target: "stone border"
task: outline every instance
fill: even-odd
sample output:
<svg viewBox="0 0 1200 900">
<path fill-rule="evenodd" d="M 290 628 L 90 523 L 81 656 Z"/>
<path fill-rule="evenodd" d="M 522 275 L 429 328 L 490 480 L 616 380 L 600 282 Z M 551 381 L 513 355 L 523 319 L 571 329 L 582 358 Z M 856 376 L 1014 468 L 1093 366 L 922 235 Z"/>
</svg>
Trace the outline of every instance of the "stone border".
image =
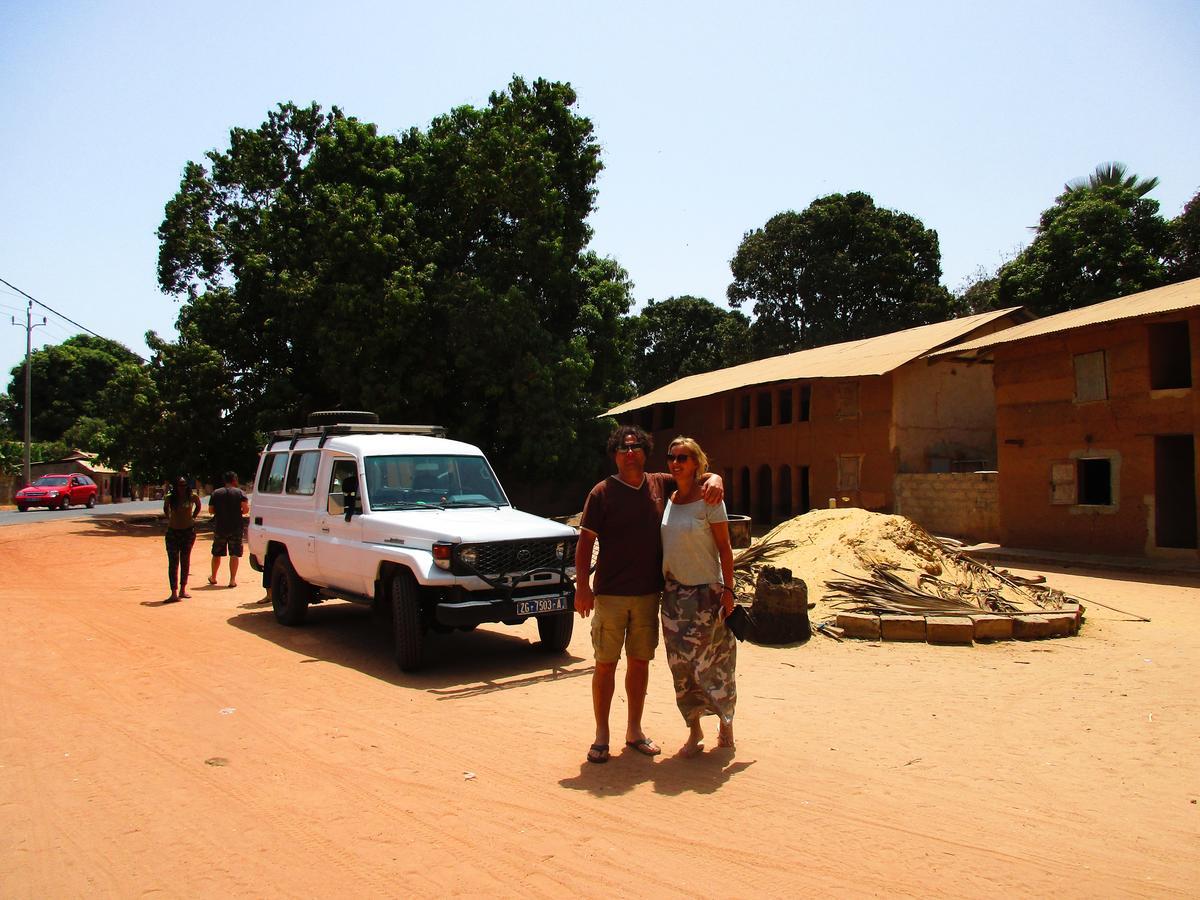
<svg viewBox="0 0 1200 900">
<path fill-rule="evenodd" d="M 1074 602 L 1066 602 L 1061 609 L 1026 614 L 1008 615 L 982 612 L 968 615 L 932 615 L 928 616 L 860 613 L 837 613 L 836 626 L 846 638 L 959 645 L 1006 640 L 1037 640 L 1077 635 L 1083 622 L 1084 606 Z"/>
</svg>

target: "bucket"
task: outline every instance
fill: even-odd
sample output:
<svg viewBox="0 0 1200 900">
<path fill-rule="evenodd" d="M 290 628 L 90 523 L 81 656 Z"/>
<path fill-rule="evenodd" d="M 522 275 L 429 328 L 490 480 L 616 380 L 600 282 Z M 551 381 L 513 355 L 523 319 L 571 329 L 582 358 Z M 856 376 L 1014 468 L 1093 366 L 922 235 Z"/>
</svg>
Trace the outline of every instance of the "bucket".
<svg viewBox="0 0 1200 900">
<path fill-rule="evenodd" d="M 751 532 L 752 520 L 750 516 L 742 515 L 729 515 L 728 529 L 732 548 L 739 549 L 751 547 Z"/>
</svg>

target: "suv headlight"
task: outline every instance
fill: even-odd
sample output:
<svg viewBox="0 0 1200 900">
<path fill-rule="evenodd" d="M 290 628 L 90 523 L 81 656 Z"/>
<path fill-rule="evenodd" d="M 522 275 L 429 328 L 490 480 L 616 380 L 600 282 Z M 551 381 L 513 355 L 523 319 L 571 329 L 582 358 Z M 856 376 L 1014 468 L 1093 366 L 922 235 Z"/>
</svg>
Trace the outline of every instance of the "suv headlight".
<svg viewBox="0 0 1200 900">
<path fill-rule="evenodd" d="M 432 547 L 432 553 L 435 565 L 444 570 L 449 570 L 451 567 L 451 559 L 453 548 L 453 544 L 446 542 L 435 542 Z"/>
</svg>

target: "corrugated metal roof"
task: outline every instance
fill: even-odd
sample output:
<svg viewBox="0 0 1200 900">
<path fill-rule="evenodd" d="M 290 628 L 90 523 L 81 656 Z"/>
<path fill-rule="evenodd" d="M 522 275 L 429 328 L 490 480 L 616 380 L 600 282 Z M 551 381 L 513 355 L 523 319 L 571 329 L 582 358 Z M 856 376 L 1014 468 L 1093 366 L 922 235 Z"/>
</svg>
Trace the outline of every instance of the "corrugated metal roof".
<svg viewBox="0 0 1200 900">
<path fill-rule="evenodd" d="M 687 377 L 610 409 L 607 415 L 616 415 L 655 404 L 681 401 L 715 394 L 749 385 L 800 379 L 843 378 L 885 374 L 975 330 L 1020 309 L 1016 307 L 917 327 L 884 335 L 805 350 Z"/>
<path fill-rule="evenodd" d="M 1068 311 L 1014 326 L 1008 329 L 929 354 L 934 358 L 972 351 L 986 350 L 1001 344 L 1106 323 L 1187 309 L 1200 306 L 1200 277 Z"/>
</svg>

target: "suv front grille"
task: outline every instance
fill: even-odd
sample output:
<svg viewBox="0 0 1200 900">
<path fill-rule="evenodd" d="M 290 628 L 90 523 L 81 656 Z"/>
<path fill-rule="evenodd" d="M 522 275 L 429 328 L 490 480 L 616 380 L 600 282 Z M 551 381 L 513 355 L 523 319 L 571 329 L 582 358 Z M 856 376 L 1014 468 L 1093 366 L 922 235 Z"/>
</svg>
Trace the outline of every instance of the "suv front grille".
<svg viewBox="0 0 1200 900">
<path fill-rule="evenodd" d="M 492 576 L 544 568 L 559 569 L 564 563 L 568 566 L 573 565 L 576 538 L 570 537 L 560 540 L 510 541 L 459 545 L 456 554 L 456 568 L 465 573 L 479 573 Z M 461 558 L 462 551 L 468 549 L 475 551 L 476 555 L 474 565 L 469 565 Z M 555 548 L 560 544 L 565 544 L 564 559 L 560 560 Z"/>
</svg>

